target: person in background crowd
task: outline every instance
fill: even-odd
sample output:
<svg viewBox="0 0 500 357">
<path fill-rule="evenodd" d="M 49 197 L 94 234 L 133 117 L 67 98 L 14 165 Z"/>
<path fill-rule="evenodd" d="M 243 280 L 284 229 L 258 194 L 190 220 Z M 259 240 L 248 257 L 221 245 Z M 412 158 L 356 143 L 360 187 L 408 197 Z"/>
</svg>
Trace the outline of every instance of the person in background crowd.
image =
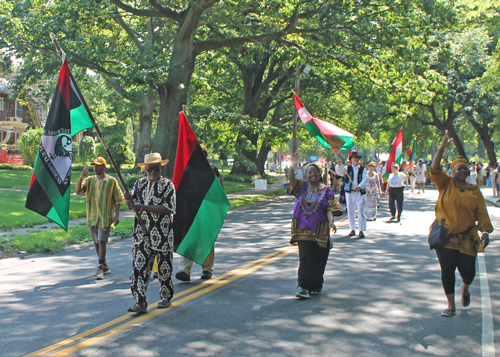
<svg viewBox="0 0 500 357">
<path fill-rule="evenodd" d="M 476 166 L 477 177 L 476 182 L 477 186 L 480 187 L 482 186 L 483 182 L 483 164 L 480 162 L 478 162 Z"/>
<path fill-rule="evenodd" d="M 380 179 L 378 175 L 375 171 L 376 166 L 376 162 L 373 161 L 368 164 L 368 181 L 366 189 L 366 206 L 365 213 L 367 221 L 374 221 L 377 217 L 377 213 L 378 201 L 380 197 L 381 193 Z"/>
<path fill-rule="evenodd" d="M 413 193 L 415 188 L 416 182 L 416 177 L 415 164 L 410 162 L 410 163 L 408 166 L 408 175 L 411 193 Z"/>
<path fill-rule="evenodd" d="M 418 189 L 418 195 L 422 189 L 422 193 L 425 193 L 425 187 L 427 167 L 426 166 L 423 162 L 423 161 L 422 157 L 415 166 L 416 178 L 416 182 Z"/>
<path fill-rule="evenodd" d="M 467 182 L 473 185 L 476 185 L 477 183 L 477 178 L 476 165 L 475 161 L 472 161 L 469 165 L 469 169 L 470 173 L 468 179 L 467 177 Z"/>
<path fill-rule="evenodd" d="M 357 211 L 359 238 L 365 237 L 364 232 L 366 229 L 366 217 L 365 213 L 366 201 L 366 187 L 368 183 L 368 179 L 367 170 L 362 166 L 358 164 L 361 157 L 357 152 L 352 152 L 350 158 L 352 164 L 343 167 L 340 159 L 338 159 L 338 163 L 335 168 L 337 174 L 343 178 L 346 204 L 349 223 L 349 228 L 351 231 L 348 236 L 355 236 L 356 218 L 356 211 Z"/>
<path fill-rule="evenodd" d="M 469 288 L 476 274 L 476 259 L 477 253 L 487 247 L 490 241 L 489 235 L 493 230 L 484 198 L 478 186 L 467 183 L 469 169 L 466 159 L 459 157 L 453 160 L 451 164 L 452 176 L 445 175 L 440 165 L 441 155 L 453 140 L 448 138 L 448 130 L 445 134 L 431 165 L 431 177 L 438 188 L 439 194 L 435 208 L 436 221 L 430 229 L 434 229 L 435 223 L 439 225 L 442 247 L 435 248 L 441 269 L 441 279 L 448 303 L 447 308 L 440 314 L 445 317 L 451 317 L 456 314 L 455 295 L 455 272 L 457 268 L 463 281 L 461 288 L 461 302 L 464 307 L 470 306 L 471 294 Z M 478 230 L 482 232 L 480 240 Z"/>
<path fill-rule="evenodd" d="M 389 205 L 391 216 L 390 221 L 394 220 L 399 223 L 401 218 L 401 214 L 403 210 L 404 192 L 404 183 L 407 177 L 403 172 L 399 172 L 399 164 L 393 163 L 391 167 L 392 172 L 388 179 L 387 184 L 387 188 L 384 194 L 389 197 Z M 395 202 L 397 202 L 397 218 L 396 215 L 396 207 Z"/>
</svg>

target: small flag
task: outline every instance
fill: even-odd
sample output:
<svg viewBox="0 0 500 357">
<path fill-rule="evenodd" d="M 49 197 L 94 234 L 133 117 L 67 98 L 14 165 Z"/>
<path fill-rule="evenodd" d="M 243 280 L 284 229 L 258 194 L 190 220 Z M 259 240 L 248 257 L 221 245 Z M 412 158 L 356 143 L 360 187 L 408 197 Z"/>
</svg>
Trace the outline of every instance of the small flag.
<svg viewBox="0 0 500 357">
<path fill-rule="evenodd" d="M 392 147 L 390 153 L 389 158 L 386 163 L 384 176 L 388 177 L 392 173 L 391 168 L 393 163 L 397 163 L 400 167 L 401 166 L 402 158 L 402 148 L 403 142 L 402 129 L 400 129 L 397 135 L 394 139 L 392 143 Z"/>
<path fill-rule="evenodd" d="M 70 194 L 71 167 L 72 161 L 72 137 L 81 131 L 90 128 L 94 125 L 77 92 L 75 85 L 70 78 L 70 71 L 66 57 L 63 53 L 63 64 L 58 77 L 57 84 L 42 136 L 41 143 L 36 157 L 31 181 L 25 207 L 52 220 L 66 230 L 68 229 Z"/>
<path fill-rule="evenodd" d="M 350 162 L 351 161 L 350 159 L 351 155 L 353 152 L 357 152 L 357 148 L 353 140 L 353 145 L 351 149 L 348 154 L 348 158 Z"/>
<path fill-rule="evenodd" d="M 176 189 L 176 213 L 174 219 L 174 248 L 177 253 L 200 264 L 204 262 L 214 245 L 230 206 L 229 201 L 222 187 L 199 144 L 197 139 L 187 120 L 186 115 L 182 111 L 179 116 L 179 133 L 177 151 L 173 177 L 173 183 Z"/>
<path fill-rule="evenodd" d="M 294 96 L 295 105 L 299 116 L 304 123 L 310 134 L 319 141 L 322 146 L 329 149 L 333 149 L 335 152 L 339 150 L 347 150 L 351 149 L 353 145 L 354 135 L 344 130 L 339 128 L 334 125 L 313 117 L 308 112 L 296 94 Z"/>
<path fill-rule="evenodd" d="M 415 136 L 413 141 L 409 148 L 408 152 L 407 153 L 408 160 L 412 162 L 416 159 L 417 145 L 417 136 Z"/>
</svg>

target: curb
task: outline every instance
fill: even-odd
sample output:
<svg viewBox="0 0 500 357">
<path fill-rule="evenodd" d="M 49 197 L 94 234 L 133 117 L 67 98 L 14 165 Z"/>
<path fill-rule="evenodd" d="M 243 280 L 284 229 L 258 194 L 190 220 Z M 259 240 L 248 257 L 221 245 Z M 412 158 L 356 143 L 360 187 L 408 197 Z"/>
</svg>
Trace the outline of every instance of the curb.
<svg viewBox="0 0 500 357">
<path fill-rule="evenodd" d="M 94 246 L 93 240 L 92 242 L 88 242 L 66 246 L 64 250 L 65 252 L 81 250 L 86 249 L 91 247 L 95 247 Z M 124 239 L 132 237 L 130 236 L 124 237 L 120 236 L 114 236 L 108 238 L 108 243 L 119 240 Z"/>
</svg>

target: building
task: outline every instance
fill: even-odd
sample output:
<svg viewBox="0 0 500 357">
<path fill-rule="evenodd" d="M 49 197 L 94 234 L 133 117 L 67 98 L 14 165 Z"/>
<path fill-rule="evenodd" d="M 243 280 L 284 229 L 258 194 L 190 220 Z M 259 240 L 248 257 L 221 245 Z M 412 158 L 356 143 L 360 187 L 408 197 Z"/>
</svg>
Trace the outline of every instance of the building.
<svg viewBox="0 0 500 357">
<path fill-rule="evenodd" d="M 29 111 L 27 105 L 22 105 L 20 101 L 12 98 L 13 93 L 10 89 L 7 81 L 3 79 L 0 79 L 0 145 L 2 149 L 6 148 L 9 152 L 13 152 L 17 151 L 17 143 L 22 133 L 26 131 L 31 122 L 28 113 Z"/>
</svg>

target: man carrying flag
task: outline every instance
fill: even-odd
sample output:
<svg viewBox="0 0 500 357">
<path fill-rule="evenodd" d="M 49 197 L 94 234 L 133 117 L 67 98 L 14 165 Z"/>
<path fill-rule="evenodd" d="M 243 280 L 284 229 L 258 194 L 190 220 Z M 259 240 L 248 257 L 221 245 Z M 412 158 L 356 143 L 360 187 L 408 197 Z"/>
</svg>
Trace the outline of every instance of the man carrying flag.
<svg viewBox="0 0 500 357">
<path fill-rule="evenodd" d="M 132 246 L 133 272 L 131 279 L 131 289 L 135 304 L 127 310 L 131 312 L 142 313 L 147 312 L 147 305 L 146 294 L 155 257 L 158 257 L 158 277 L 160 285 L 160 296 L 162 300 L 157 304 L 158 308 L 169 308 L 174 292 L 174 285 L 172 281 L 173 242 L 173 217 L 176 212 L 176 196 L 174 184 L 168 179 L 161 176 L 161 167 L 167 164 L 169 160 L 163 160 L 159 153 L 145 154 L 144 162 L 137 165 L 146 169 L 147 177 L 140 178 L 134 185 L 132 193 L 125 193 L 126 202 L 128 207 L 138 213 L 146 230 L 136 217 L 134 223 Z"/>
<path fill-rule="evenodd" d="M 30 186 L 25 205 L 29 209 L 52 220 L 67 231 L 69 215 L 70 188 L 72 156 L 72 137 L 83 130 L 93 127 L 94 124 L 84 106 L 75 88 L 75 84 L 70 78 L 70 72 L 66 55 L 62 53 L 63 64 L 59 74 L 56 87 L 42 137 L 41 143 L 36 157 Z"/>
</svg>

